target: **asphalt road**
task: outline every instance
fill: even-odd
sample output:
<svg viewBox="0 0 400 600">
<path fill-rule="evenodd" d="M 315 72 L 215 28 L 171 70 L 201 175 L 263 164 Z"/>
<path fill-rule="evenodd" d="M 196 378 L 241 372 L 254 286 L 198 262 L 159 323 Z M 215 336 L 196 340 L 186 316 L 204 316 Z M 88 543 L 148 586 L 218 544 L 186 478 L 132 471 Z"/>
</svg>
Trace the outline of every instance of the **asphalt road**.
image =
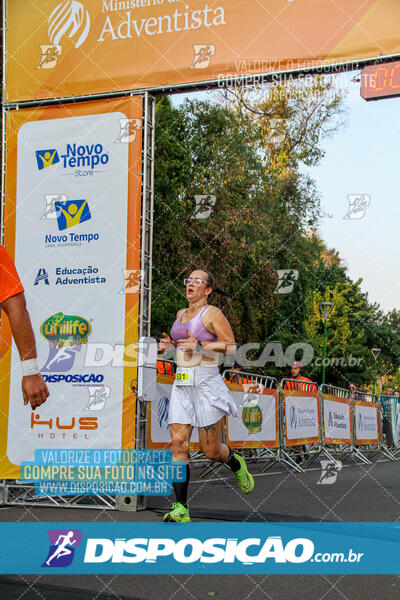
<svg viewBox="0 0 400 600">
<path fill-rule="evenodd" d="M 318 484 L 322 471 L 318 460 L 303 476 L 280 466 L 262 474 L 258 465 L 250 465 L 255 479 L 255 491 L 244 497 L 237 488 L 231 473 L 226 467 L 220 467 L 203 479 L 197 479 L 198 470 L 192 469 L 192 479 L 190 487 L 190 508 L 193 521 L 388 521 L 400 521 L 400 464 L 378 458 L 371 466 L 346 462 L 333 484 Z M 0 599 L 15 600 L 55 600 L 69 598 L 73 600 L 124 600 L 128 599 L 147 600 L 237 600 L 303 600 L 367 600 L 400 598 L 400 576 L 344 576 L 244 575 L 230 576 L 192 575 L 132 576 L 128 575 L 108 576 L 70 576 L 8 575 L 0 578 Z M 157 497 L 148 499 L 147 509 L 138 513 L 103 510 L 68 509 L 37 507 L 6 507 L 0 509 L 0 520 L 5 521 L 31 522 L 50 521 L 77 522 L 81 521 L 110 522 L 159 522 L 172 499 Z"/>
</svg>

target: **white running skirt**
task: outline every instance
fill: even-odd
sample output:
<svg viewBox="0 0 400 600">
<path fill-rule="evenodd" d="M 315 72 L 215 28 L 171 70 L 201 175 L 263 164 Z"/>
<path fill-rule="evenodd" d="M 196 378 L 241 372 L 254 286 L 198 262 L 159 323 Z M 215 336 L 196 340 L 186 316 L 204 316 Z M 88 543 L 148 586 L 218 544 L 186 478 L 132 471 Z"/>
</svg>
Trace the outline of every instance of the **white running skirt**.
<svg viewBox="0 0 400 600">
<path fill-rule="evenodd" d="M 208 366 L 203 365 L 190 368 L 194 371 L 194 386 L 177 385 L 174 381 L 171 394 L 168 420 L 168 424 L 189 424 L 195 427 L 205 427 L 216 423 L 223 417 L 227 415 L 237 416 L 237 408 L 232 396 L 222 377 L 219 373 L 217 364 Z"/>
</svg>

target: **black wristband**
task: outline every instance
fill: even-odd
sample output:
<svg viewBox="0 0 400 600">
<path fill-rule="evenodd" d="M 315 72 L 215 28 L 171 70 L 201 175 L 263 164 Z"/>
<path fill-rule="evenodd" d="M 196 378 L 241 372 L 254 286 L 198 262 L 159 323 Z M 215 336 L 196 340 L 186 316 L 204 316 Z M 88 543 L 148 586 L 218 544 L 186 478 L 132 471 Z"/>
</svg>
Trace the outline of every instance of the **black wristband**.
<svg viewBox="0 0 400 600">
<path fill-rule="evenodd" d="M 196 352 L 200 352 L 202 350 L 202 346 L 200 341 L 198 341 L 196 347 Z"/>
</svg>

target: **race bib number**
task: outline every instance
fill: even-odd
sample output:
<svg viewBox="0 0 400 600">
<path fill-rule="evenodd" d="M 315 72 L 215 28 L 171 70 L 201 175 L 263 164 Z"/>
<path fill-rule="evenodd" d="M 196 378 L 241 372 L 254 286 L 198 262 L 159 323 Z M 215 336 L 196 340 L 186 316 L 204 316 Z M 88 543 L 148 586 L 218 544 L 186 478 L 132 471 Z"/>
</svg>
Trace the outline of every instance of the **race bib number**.
<svg viewBox="0 0 400 600">
<path fill-rule="evenodd" d="M 183 386 L 193 386 L 194 380 L 194 370 L 190 368 L 184 368 L 178 367 L 176 373 L 176 377 L 175 379 L 176 385 Z"/>
</svg>

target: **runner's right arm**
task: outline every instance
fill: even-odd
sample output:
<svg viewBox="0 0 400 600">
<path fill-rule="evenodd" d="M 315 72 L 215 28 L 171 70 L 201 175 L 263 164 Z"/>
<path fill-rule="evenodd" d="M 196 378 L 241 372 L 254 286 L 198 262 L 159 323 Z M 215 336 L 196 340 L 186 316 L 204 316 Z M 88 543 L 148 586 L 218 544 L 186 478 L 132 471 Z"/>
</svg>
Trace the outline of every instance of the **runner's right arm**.
<svg viewBox="0 0 400 600">
<path fill-rule="evenodd" d="M 1 306 L 8 317 L 13 337 L 17 346 L 20 357 L 22 361 L 37 358 L 35 339 L 28 311 L 27 311 L 24 293 L 21 292 L 3 301 Z M 45 402 L 49 394 L 47 386 L 40 373 L 23 376 L 22 381 L 22 389 L 24 401 L 24 405 L 30 403 L 33 410 Z"/>
</svg>

